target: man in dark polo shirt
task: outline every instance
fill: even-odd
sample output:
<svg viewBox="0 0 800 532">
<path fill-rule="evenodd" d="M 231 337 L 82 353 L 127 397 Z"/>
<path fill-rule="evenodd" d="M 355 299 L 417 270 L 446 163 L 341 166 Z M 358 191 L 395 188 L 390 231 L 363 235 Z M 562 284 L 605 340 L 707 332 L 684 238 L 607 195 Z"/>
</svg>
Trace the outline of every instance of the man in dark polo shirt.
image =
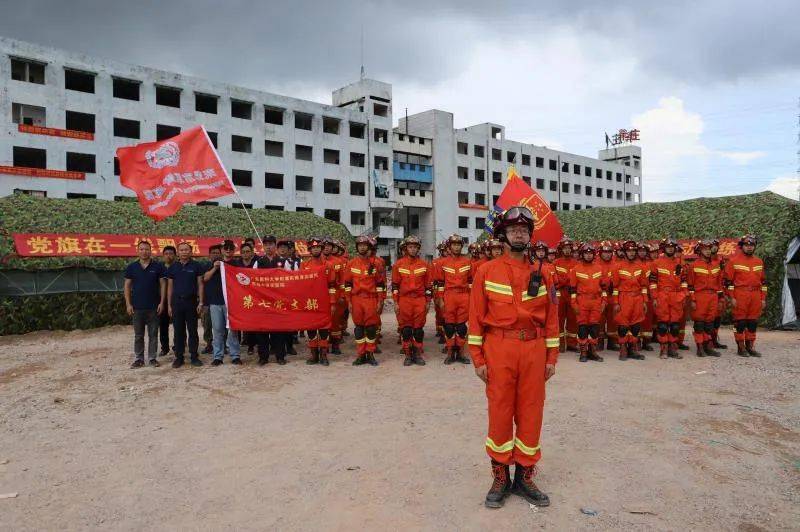
<svg viewBox="0 0 800 532">
<path fill-rule="evenodd" d="M 258 362 L 260 366 L 268 363 L 270 353 L 274 354 L 279 365 L 287 364 L 285 359 L 287 352 L 287 337 L 290 341 L 290 333 L 262 330 L 256 334 L 258 349 Z M 257 259 L 254 267 L 261 269 L 287 269 L 287 259 L 279 255 L 276 249 L 276 237 L 271 235 L 263 237 L 262 242 L 264 246 L 265 255 Z M 287 254 L 288 247 L 284 244 L 284 253 Z"/>
<path fill-rule="evenodd" d="M 131 367 L 136 368 L 144 366 L 144 336 L 146 327 L 148 338 L 148 351 L 149 365 L 155 367 L 159 366 L 157 359 L 159 319 L 159 315 L 163 312 L 166 301 L 166 282 L 164 278 L 165 270 L 162 264 L 152 259 L 150 242 L 142 241 L 137 244 L 138 260 L 128 265 L 125 272 L 124 293 L 127 313 L 131 316 L 134 330 L 134 361 Z"/>
<path fill-rule="evenodd" d="M 190 362 L 192 366 L 202 366 L 203 364 L 198 355 L 198 317 L 203 311 L 203 300 L 202 277 L 204 270 L 200 263 L 192 259 L 192 248 L 187 242 L 181 242 L 177 247 L 179 260 L 174 263 L 166 273 L 167 281 L 167 297 L 169 304 L 169 313 L 173 320 L 174 334 L 174 346 L 175 358 L 171 367 L 177 368 L 183 365 L 188 331 L 188 345 L 190 356 Z"/>
<path fill-rule="evenodd" d="M 242 260 L 234 256 L 235 250 L 235 244 L 230 240 L 225 240 L 222 245 L 214 245 L 209 248 L 212 265 L 204 274 L 203 278 L 204 284 L 204 301 L 208 307 L 211 318 L 213 333 L 213 357 L 212 366 L 222 365 L 226 346 L 230 355 L 232 364 L 241 366 L 240 351 L 240 345 L 237 332 L 227 328 L 227 309 L 224 298 L 221 271 L 220 267 L 222 262 L 234 266 L 243 266 Z"/>
<path fill-rule="evenodd" d="M 169 326 L 171 321 L 165 300 L 163 312 L 159 314 L 159 333 L 161 350 L 159 356 L 165 356 L 170 353 L 169 330 Z M 177 259 L 177 251 L 174 246 L 168 245 L 162 249 L 162 262 L 164 269 L 165 273 Z M 165 292 L 166 290 L 166 278 L 165 280 Z"/>
</svg>

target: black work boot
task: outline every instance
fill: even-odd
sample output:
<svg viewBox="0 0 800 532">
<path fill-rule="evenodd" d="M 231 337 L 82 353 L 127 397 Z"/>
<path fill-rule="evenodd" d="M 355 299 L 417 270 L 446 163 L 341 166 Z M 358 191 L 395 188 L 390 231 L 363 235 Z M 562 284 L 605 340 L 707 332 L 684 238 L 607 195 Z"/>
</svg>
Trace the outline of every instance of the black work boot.
<svg viewBox="0 0 800 532">
<path fill-rule="evenodd" d="M 280 365 L 286 365 L 287 362 L 286 361 L 285 354 L 278 354 L 276 358 L 277 363 Z"/>
<path fill-rule="evenodd" d="M 184 356 L 182 355 L 176 355 L 172 363 L 172 367 L 174 368 L 178 368 L 184 365 Z"/>
<path fill-rule="evenodd" d="M 513 493 L 522 497 L 531 504 L 540 507 L 544 507 L 549 506 L 550 502 L 548 496 L 538 489 L 536 485 L 533 481 L 533 477 L 535 473 L 535 466 L 524 467 L 517 464 L 515 468 L 515 474 L 512 489 Z"/>
<path fill-rule="evenodd" d="M 760 352 L 756 351 L 754 348 L 754 341 L 752 340 L 746 340 L 745 343 L 745 348 L 750 357 L 760 357 L 762 356 Z"/>
<path fill-rule="evenodd" d="M 679 342 L 677 345 L 677 349 L 685 351 L 690 350 L 690 347 L 684 343 L 683 342 Z"/>
<path fill-rule="evenodd" d="M 587 355 L 589 359 L 595 361 L 599 362 L 603 362 L 604 360 L 603 356 L 597 355 L 597 351 L 596 347 L 589 343 L 588 347 L 588 351 Z"/>
<path fill-rule="evenodd" d="M 258 366 L 262 366 L 268 363 L 269 355 L 267 354 L 259 354 L 258 357 Z"/>
<path fill-rule="evenodd" d="M 728 348 L 728 346 L 719 342 L 718 336 L 718 332 L 715 330 L 712 334 L 712 339 L 711 337 L 712 344 L 715 349 L 723 349 L 723 350 Z"/>
<path fill-rule="evenodd" d="M 327 355 L 327 350 L 324 348 L 320 348 L 319 351 L 319 364 L 323 366 L 329 366 L 329 361 Z"/>
<path fill-rule="evenodd" d="M 582 362 L 587 362 L 588 360 L 588 348 L 587 344 L 583 343 L 580 343 L 579 346 L 579 361 Z"/>
<path fill-rule="evenodd" d="M 678 359 L 682 359 L 684 357 L 677 350 L 681 348 L 674 342 L 670 344 L 668 356 L 672 358 Z"/>
<path fill-rule="evenodd" d="M 319 351 L 321 351 L 317 348 L 311 348 L 310 351 L 310 357 L 306 360 L 306 364 L 309 365 L 315 365 L 319 363 L 320 361 L 320 355 Z"/>
<path fill-rule="evenodd" d="M 420 350 L 415 349 L 413 353 L 413 360 L 414 364 L 421 366 L 427 365 L 426 364 L 426 362 L 422 356 L 422 351 Z"/>
<path fill-rule="evenodd" d="M 471 362 L 470 358 L 465 356 L 462 352 L 462 347 L 456 347 L 455 350 L 455 361 L 460 362 L 460 363 L 469 365 Z"/>
<path fill-rule="evenodd" d="M 744 357 L 748 357 L 750 356 L 746 348 L 745 343 L 743 340 L 737 340 L 737 355 Z"/>
<path fill-rule="evenodd" d="M 377 366 L 379 365 L 378 361 L 374 358 L 374 353 L 367 353 L 366 358 L 366 363 L 367 363 L 372 366 Z"/>
<path fill-rule="evenodd" d="M 696 356 L 699 357 L 705 357 L 706 355 L 705 348 L 703 343 L 696 343 L 696 349 L 697 347 Z"/>
<path fill-rule="evenodd" d="M 333 343 L 331 348 L 330 353 L 334 355 L 340 355 L 342 354 L 339 343 L 337 342 L 338 343 Z"/>
<path fill-rule="evenodd" d="M 190 365 L 195 367 L 199 367 L 203 366 L 203 362 L 198 358 L 200 357 L 196 355 L 190 357 Z"/>
<path fill-rule="evenodd" d="M 716 357 L 720 357 L 720 353 L 717 351 L 713 349 L 713 342 L 709 340 L 704 343 L 704 347 L 707 355 L 709 356 Z"/>
<path fill-rule="evenodd" d="M 512 483 L 510 476 L 509 466 L 492 460 L 491 462 L 493 481 L 492 485 L 485 498 L 485 506 L 488 508 L 501 508 L 504 504 L 505 498 L 511 493 Z"/>
<path fill-rule="evenodd" d="M 654 349 L 651 345 L 650 341 L 642 341 L 641 349 L 645 351 L 650 351 L 648 352 L 654 351 Z"/>
<path fill-rule="evenodd" d="M 366 363 L 366 355 L 359 355 L 353 360 L 352 365 L 354 366 L 358 366 L 362 365 Z"/>
<path fill-rule="evenodd" d="M 636 360 L 644 360 L 646 356 L 639 352 L 639 345 L 637 341 L 633 343 L 629 344 L 629 358 Z"/>
<path fill-rule="evenodd" d="M 446 350 L 447 355 L 444 361 L 444 364 L 449 365 L 455 362 L 455 357 L 454 353 L 455 349 L 456 348 L 452 347 Z"/>
<path fill-rule="evenodd" d="M 628 359 L 628 344 L 623 342 L 622 342 L 618 344 L 619 348 L 619 360 L 624 361 Z"/>
</svg>

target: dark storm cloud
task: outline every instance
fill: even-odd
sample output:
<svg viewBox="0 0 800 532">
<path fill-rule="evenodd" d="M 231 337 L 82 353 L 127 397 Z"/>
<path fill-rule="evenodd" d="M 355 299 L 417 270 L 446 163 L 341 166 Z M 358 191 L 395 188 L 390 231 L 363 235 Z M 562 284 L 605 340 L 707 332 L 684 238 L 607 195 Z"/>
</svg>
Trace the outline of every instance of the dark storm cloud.
<svg viewBox="0 0 800 532">
<path fill-rule="evenodd" d="M 0 1 L 0 31 L 2 35 L 133 63 L 162 68 L 254 87 L 300 82 L 328 88 L 351 81 L 359 75 L 361 27 L 365 36 L 364 56 L 369 76 L 395 83 L 408 81 L 424 85 L 446 81 L 466 65 L 473 49 L 485 42 L 506 39 L 536 41 L 555 28 L 565 28 L 586 39 L 600 36 L 614 42 L 623 56 L 635 56 L 643 73 L 680 79 L 689 84 L 736 80 L 745 77 L 795 70 L 800 66 L 800 34 L 794 27 L 800 18 L 800 1 L 788 0 L 757 4 L 740 0 L 696 2 L 636 2 L 558 1 L 538 2 L 444 1 L 366 2 L 357 0 L 280 2 L 184 0 L 156 1 Z"/>
</svg>

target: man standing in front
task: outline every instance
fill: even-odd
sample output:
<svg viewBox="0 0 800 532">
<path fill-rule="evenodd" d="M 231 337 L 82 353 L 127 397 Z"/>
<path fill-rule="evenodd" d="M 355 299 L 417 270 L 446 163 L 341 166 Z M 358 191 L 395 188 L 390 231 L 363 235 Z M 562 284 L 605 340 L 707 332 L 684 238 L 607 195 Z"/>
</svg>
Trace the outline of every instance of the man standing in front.
<svg viewBox="0 0 800 532">
<path fill-rule="evenodd" d="M 144 366 L 144 340 L 145 328 L 147 329 L 149 366 L 159 367 L 157 359 L 159 316 L 163 311 L 166 295 L 166 282 L 164 278 L 165 271 L 163 265 L 151 259 L 151 244 L 146 241 L 140 241 L 137 247 L 139 259 L 127 266 L 125 273 L 124 294 L 128 316 L 132 317 L 134 332 L 134 353 L 135 359 L 131 367 L 136 368 Z"/>
<path fill-rule="evenodd" d="M 398 259 L 392 269 L 392 297 L 395 303 L 395 312 L 397 317 L 404 357 L 404 366 L 419 365 L 426 365 L 423 355 L 424 327 L 432 295 L 432 273 L 427 262 L 419 257 L 421 242 L 419 238 L 412 235 L 404 240 L 406 256 Z"/>
<path fill-rule="evenodd" d="M 738 242 L 740 252 L 735 255 L 726 263 L 724 271 L 724 281 L 727 288 L 731 307 L 734 326 L 734 336 L 737 346 L 737 355 L 745 357 L 760 357 L 761 353 L 755 349 L 756 332 L 759 319 L 766 305 L 767 287 L 763 261 L 754 254 L 757 241 L 756 237 L 752 235 L 745 235 Z"/>
<path fill-rule="evenodd" d="M 161 350 L 159 356 L 165 356 L 170 353 L 169 331 L 169 327 L 171 320 L 166 308 L 166 302 L 165 300 L 163 312 L 159 314 L 159 333 Z M 162 249 L 163 267 L 165 273 L 176 260 L 177 251 L 175 247 L 171 245 L 167 245 Z M 165 280 L 165 292 L 166 290 L 166 278 Z"/>
<path fill-rule="evenodd" d="M 212 265 L 203 275 L 204 289 L 204 299 L 210 314 L 213 336 L 213 357 L 212 366 L 222 366 L 226 345 L 233 365 L 241 365 L 240 352 L 240 344 L 237 332 L 227 328 L 227 310 L 223 291 L 221 271 L 222 261 L 233 266 L 243 266 L 241 260 L 235 257 L 235 244 L 230 240 L 225 240 L 223 245 L 214 245 L 209 248 Z"/>
<path fill-rule="evenodd" d="M 177 369 L 185 363 L 184 356 L 188 331 L 188 345 L 190 356 L 190 362 L 192 366 L 203 366 L 198 354 L 199 341 L 197 324 L 199 316 L 203 310 L 203 290 L 202 282 L 203 268 L 201 264 L 192 259 L 192 248 L 187 242 L 181 242 L 177 247 L 179 258 L 166 273 L 167 281 L 167 296 L 169 307 L 169 313 L 173 320 L 174 334 L 174 348 L 175 356 L 172 367 Z"/>
<path fill-rule="evenodd" d="M 346 295 L 354 325 L 354 335 L 357 351 L 357 358 L 353 361 L 353 365 L 361 365 L 368 364 L 374 366 L 379 365 L 374 356 L 376 351 L 378 328 L 380 324 L 380 316 L 384 308 L 386 275 L 379 262 L 372 256 L 373 246 L 371 239 L 365 236 L 359 236 L 356 240 L 356 247 L 357 255 L 348 262 L 345 268 L 343 277 Z"/>
<path fill-rule="evenodd" d="M 479 268 L 474 277 L 470 297 L 469 328 L 468 344 L 477 376 L 486 383 L 489 423 L 486 449 L 491 459 L 493 483 L 486 496 L 485 505 L 490 508 L 500 508 L 508 494 L 513 492 L 536 506 L 549 506 L 549 498 L 534 483 L 535 466 L 541 457 L 540 438 L 545 392 L 545 381 L 554 375 L 559 351 L 558 303 L 556 299 L 553 277 L 542 274 L 542 265 L 533 267 L 524 254 L 531 240 L 534 224 L 534 216 L 526 207 L 512 207 L 502 215 L 495 229 L 495 235 L 509 246 L 508 253 Z M 512 484 L 509 467 L 516 464 L 514 479 Z"/>
</svg>

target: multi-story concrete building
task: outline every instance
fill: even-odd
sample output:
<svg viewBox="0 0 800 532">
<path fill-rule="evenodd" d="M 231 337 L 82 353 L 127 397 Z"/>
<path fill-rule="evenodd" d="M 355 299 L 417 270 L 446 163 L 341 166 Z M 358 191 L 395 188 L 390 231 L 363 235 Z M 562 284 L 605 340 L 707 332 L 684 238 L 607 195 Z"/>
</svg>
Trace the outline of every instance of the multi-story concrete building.
<svg viewBox="0 0 800 532">
<path fill-rule="evenodd" d="M 23 193 L 71 198 L 92 197 L 111 200 L 131 200 L 134 193 L 120 185 L 114 154 L 117 147 L 167 138 L 198 124 L 204 124 L 247 207 L 311 212 L 342 223 L 354 234 L 370 232 L 379 236 L 379 254 L 394 258 L 397 241 L 410 232 L 421 235 L 426 243 L 424 252 L 432 255 L 434 242 L 456 231 L 473 242 L 480 234 L 487 209 L 500 192 L 509 163 L 558 210 L 622 205 L 641 202 L 641 153 L 636 145 L 601 151 L 599 160 L 505 139 L 504 127 L 490 123 L 455 130 L 451 113 L 433 110 L 403 118 L 393 131 L 391 85 L 366 78 L 334 91 L 328 105 L 44 47 L 0 37 L 0 195 Z M 210 203 L 241 208 L 234 195 Z"/>
</svg>

